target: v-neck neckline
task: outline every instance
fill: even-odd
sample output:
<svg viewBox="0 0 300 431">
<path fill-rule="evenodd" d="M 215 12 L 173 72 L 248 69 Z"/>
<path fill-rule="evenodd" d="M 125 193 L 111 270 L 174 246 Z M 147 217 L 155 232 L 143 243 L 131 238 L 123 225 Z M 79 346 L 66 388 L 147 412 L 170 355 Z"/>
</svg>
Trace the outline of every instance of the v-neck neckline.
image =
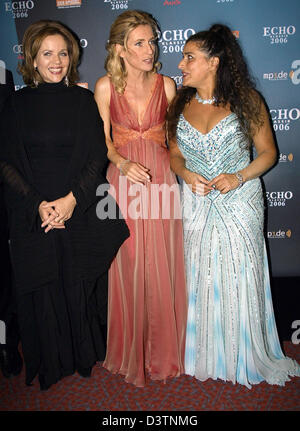
<svg viewBox="0 0 300 431">
<path fill-rule="evenodd" d="M 125 100 L 128 107 L 133 114 L 140 129 L 141 129 L 144 123 L 144 120 L 154 93 L 158 82 L 159 76 L 159 74 L 156 74 L 156 78 L 153 83 L 149 94 L 148 99 L 145 106 L 145 110 L 143 115 L 141 123 L 139 123 L 137 114 L 129 103 L 126 96 L 123 93 L 124 100 Z"/>
<path fill-rule="evenodd" d="M 194 126 L 187 120 L 183 114 L 183 113 L 181 114 L 183 118 L 188 124 L 191 127 L 195 130 L 200 134 L 203 136 L 207 136 L 213 132 L 216 127 L 220 125 L 223 121 L 229 118 L 230 116 L 235 115 L 237 115 L 233 112 L 231 112 L 231 113 L 224 117 L 220 120 L 206 133 L 202 133 L 199 129 Z"/>
</svg>

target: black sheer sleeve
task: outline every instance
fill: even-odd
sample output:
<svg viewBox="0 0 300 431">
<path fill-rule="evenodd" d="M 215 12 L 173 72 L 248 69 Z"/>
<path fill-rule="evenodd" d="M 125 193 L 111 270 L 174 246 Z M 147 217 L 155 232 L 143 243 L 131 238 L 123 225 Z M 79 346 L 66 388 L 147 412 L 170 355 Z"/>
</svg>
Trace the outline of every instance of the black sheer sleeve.
<svg viewBox="0 0 300 431">
<path fill-rule="evenodd" d="M 22 145 L 19 140 L 16 113 L 13 107 L 12 98 L 10 98 L 1 114 L 0 123 L 0 173 L 1 179 L 4 183 L 5 187 L 5 193 L 7 204 L 10 209 L 19 209 L 24 211 L 28 225 L 29 230 L 33 230 L 37 220 L 39 204 L 44 200 L 43 198 L 26 179 L 24 165 L 26 165 L 26 155 L 22 153 Z"/>
<path fill-rule="evenodd" d="M 79 148 L 84 154 L 86 147 L 88 152 L 85 165 L 72 181 L 71 185 L 71 189 L 76 199 L 78 208 L 81 212 L 85 212 L 89 207 L 99 199 L 96 195 L 97 188 L 100 184 L 107 183 L 104 173 L 108 162 L 107 155 L 107 148 L 106 146 L 102 120 L 99 114 L 97 106 L 92 94 L 90 93 L 85 96 L 79 113 L 80 117 Z"/>
</svg>

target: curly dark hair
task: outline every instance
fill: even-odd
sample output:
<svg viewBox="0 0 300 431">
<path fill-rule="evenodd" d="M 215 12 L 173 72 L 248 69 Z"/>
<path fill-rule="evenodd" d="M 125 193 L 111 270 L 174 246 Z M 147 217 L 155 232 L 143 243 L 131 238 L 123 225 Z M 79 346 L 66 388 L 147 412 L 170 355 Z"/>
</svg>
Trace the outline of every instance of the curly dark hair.
<svg viewBox="0 0 300 431">
<path fill-rule="evenodd" d="M 262 101 L 259 95 L 255 89 L 255 84 L 253 79 L 250 75 L 247 65 L 240 46 L 236 38 L 227 26 L 220 24 L 215 24 L 207 31 L 201 31 L 189 37 L 186 43 L 193 42 L 197 44 L 200 50 L 204 52 L 208 58 L 215 57 L 219 57 L 219 63 L 216 75 L 216 83 L 214 91 L 214 96 L 217 100 L 216 105 L 224 106 L 229 103 L 231 111 L 237 114 L 242 130 L 251 142 L 254 132 L 261 127 L 263 123 L 261 112 L 261 105 Z M 178 92 L 171 105 L 167 116 L 168 122 L 169 135 L 171 138 L 175 136 L 179 116 L 182 112 L 185 105 L 189 103 L 196 93 L 196 88 L 188 87 L 182 87 Z"/>
</svg>

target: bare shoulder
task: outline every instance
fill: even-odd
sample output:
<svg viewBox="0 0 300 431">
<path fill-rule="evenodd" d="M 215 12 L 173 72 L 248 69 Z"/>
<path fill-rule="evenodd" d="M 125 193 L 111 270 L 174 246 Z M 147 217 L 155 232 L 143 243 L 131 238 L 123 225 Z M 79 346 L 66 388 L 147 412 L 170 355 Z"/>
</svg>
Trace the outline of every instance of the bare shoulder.
<svg viewBox="0 0 300 431">
<path fill-rule="evenodd" d="M 174 81 L 170 77 L 166 76 L 163 75 L 164 85 L 165 92 L 169 103 L 171 103 L 176 94 L 176 86 Z"/>
<path fill-rule="evenodd" d="M 110 80 L 108 76 L 106 75 L 99 78 L 98 79 L 95 84 L 95 94 L 98 93 L 106 94 L 110 94 Z"/>
</svg>

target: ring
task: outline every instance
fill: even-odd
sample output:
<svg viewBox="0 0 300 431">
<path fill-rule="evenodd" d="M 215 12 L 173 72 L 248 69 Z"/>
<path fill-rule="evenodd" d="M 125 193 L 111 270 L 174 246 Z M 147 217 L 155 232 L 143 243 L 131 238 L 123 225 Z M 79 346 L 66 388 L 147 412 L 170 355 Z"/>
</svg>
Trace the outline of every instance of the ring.
<svg viewBox="0 0 300 431">
<path fill-rule="evenodd" d="M 214 188 L 215 190 L 216 186 L 215 184 L 211 186 L 213 187 L 211 188 Z"/>
</svg>

